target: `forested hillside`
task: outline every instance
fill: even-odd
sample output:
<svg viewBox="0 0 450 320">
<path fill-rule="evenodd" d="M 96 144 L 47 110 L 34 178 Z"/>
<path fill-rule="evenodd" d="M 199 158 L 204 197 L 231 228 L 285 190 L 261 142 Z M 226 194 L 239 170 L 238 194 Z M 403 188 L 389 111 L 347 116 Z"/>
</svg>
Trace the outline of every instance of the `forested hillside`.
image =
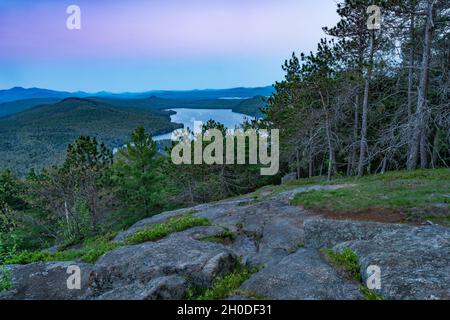
<svg viewBox="0 0 450 320">
<path fill-rule="evenodd" d="M 133 107 L 131 108 L 153 109 L 151 110 L 157 109 L 161 110 L 165 109 L 178 108 L 201 109 L 230 109 L 235 112 L 245 114 L 254 117 L 262 117 L 263 115 L 260 109 L 264 108 L 267 103 L 267 98 L 261 96 L 257 96 L 246 99 L 208 99 L 198 100 L 176 99 L 166 99 L 153 96 L 145 99 L 115 99 L 100 97 L 93 97 L 88 99 L 90 100 L 105 103 L 119 107 L 126 108 Z"/>
<path fill-rule="evenodd" d="M 153 134 L 166 133 L 181 126 L 170 122 L 170 112 L 155 110 L 145 110 L 131 107 L 127 108 L 120 108 L 103 102 L 78 98 L 68 98 L 57 103 L 33 108 L 24 112 L 0 119 L 0 167 L 4 169 L 10 169 L 23 176 L 32 168 L 38 169 L 60 163 L 64 160 L 64 154 L 68 145 L 81 135 L 86 135 L 94 137 L 103 142 L 110 148 L 116 147 L 125 144 L 129 137 L 131 131 L 140 126 L 147 128 Z"/>
<path fill-rule="evenodd" d="M 57 102 L 61 99 L 57 98 L 38 98 L 36 99 L 29 99 L 17 100 L 6 102 L 0 104 L 0 118 L 6 116 L 21 112 L 32 108 L 41 105 L 51 104 Z"/>
</svg>

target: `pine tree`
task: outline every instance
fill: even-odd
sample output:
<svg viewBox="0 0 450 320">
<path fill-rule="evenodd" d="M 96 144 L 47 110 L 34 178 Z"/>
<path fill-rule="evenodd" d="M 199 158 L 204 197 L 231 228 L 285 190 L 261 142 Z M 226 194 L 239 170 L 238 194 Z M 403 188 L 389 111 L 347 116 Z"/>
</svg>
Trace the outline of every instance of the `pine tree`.
<svg viewBox="0 0 450 320">
<path fill-rule="evenodd" d="M 159 171 L 159 161 L 157 158 L 157 147 L 150 134 L 146 134 L 144 127 L 139 127 L 132 133 L 130 142 L 122 149 L 120 149 L 113 170 L 112 180 L 123 206 L 131 210 L 136 214 L 146 216 L 156 213 L 155 209 L 160 205 L 162 193 L 161 186 L 161 176 Z"/>
</svg>

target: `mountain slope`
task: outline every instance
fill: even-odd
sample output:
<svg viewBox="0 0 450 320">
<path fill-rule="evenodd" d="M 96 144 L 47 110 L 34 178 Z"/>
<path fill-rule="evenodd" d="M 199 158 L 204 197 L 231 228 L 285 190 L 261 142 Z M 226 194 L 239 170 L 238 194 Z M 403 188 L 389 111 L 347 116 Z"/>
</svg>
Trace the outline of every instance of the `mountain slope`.
<svg viewBox="0 0 450 320">
<path fill-rule="evenodd" d="M 84 97 L 90 95 L 84 92 L 77 92 L 73 93 L 69 92 L 37 88 L 32 88 L 12 87 L 14 88 L 4 90 L 0 90 L 0 102 L 6 102 L 18 100 L 33 99 L 42 99 L 57 98 L 61 99 L 71 97 Z"/>
<path fill-rule="evenodd" d="M 248 99 L 217 99 L 195 100 L 173 99 L 168 99 L 152 96 L 152 97 L 140 99 L 122 99 L 102 97 L 90 97 L 85 99 L 103 104 L 107 104 L 121 108 L 134 108 L 150 110 L 159 110 L 175 108 L 208 109 L 230 109 L 238 113 L 242 113 L 252 117 L 262 117 L 260 109 L 266 105 L 266 99 L 260 96 Z M 14 114 L 42 105 L 56 103 L 62 99 L 57 98 L 40 98 L 36 99 L 29 99 L 5 102 L 0 104 L 0 118 Z"/>
<path fill-rule="evenodd" d="M 258 96 L 248 99 L 212 99 L 198 100 L 176 99 L 166 99 L 153 96 L 145 99 L 116 99 L 100 97 L 91 97 L 90 100 L 108 104 L 122 108 L 134 108 L 158 110 L 177 108 L 200 109 L 230 109 L 235 112 L 245 114 L 252 117 L 262 117 L 261 108 L 265 107 L 267 102 L 265 97 Z"/>
<path fill-rule="evenodd" d="M 34 98 L 32 99 L 28 99 L 11 101 L 0 104 L 0 118 L 6 116 L 30 109 L 36 106 L 50 104 L 58 102 L 61 98 Z"/>
<path fill-rule="evenodd" d="M 8 90 L 0 90 L 0 118 L 26 110 L 39 105 L 54 103 L 62 99 L 75 98 L 83 97 L 90 100 L 108 104 L 119 107 L 124 108 L 157 109 L 182 108 L 209 109 L 228 109 L 254 117 L 262 117 L 260 109 L 266 105 L 266 98 L 262 95 L 251 96 L 252 98 L 244 99 L 240 96 L 245 96 L 255 93 L 266 93 L 264 88 L 258 89 L 243 88 L 239 90 L 230 89 L 226 90 L 181 92 L 171 91 L 157 93 L 158 95 L 148 93 L 136 94 L 112 94 L 104 92 L 92 95 L 82 92 L 71 93 L 54 91 L 42 89 L 32 89 L 15 88 Z M 226 98 L 227 95 L 237 97 L 235 98 Z M 212 98 L 203 98 L 210 96 Z"/>
<path fill-rule="evenodd" d="M 39 168 L 61 162 L 64 157 L 67 145 L 75 140 L 79 135 L 88 135 L 96 137 L 100 141 L 105 142 L 110 148 L 124 144 L 128 140 L 131 133 L 136 127 L 143 126 L 154 134 L 168 132 L 180 126 L 170 123 L 170 112 L 155 110 L 144 110 L 131 107 L 127 109 L 88 99 L 74 98 L 69 98 L 54 104 L 35 107 L 26 111 L 0 119 L 0 169 L 10 168 L 22 175 L 26 173 L 32 167 Z"/>
<path fill-rule="evenodd" d="M 252 97 L 259 96 L 270 96 L 274 91 L 273 86 L 266 86 L 264 87 L 248 88 L 244 87 L 225 89 L 212 89 L 200 90 L 178 91 L 150 91 L 146 93 L 162 98 L 173 99 L 191 99 L 195 100 L 208 99 L 235 98 L 247 99 Z"/>
</svg>

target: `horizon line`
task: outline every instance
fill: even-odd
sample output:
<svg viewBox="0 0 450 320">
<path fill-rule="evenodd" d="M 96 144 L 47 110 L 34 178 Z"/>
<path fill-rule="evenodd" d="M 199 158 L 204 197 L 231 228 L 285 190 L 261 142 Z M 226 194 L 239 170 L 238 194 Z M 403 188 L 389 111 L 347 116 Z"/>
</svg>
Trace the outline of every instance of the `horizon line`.
<svg viewBox="0 0 450 320">
<path fill-rule="evenodd" d="M 121 92 L 104 90 L 96 91 L 72 90 L 65 90 L 53 89 L 42 87 L 31 87 L 15 86 L 7 88 L 0 88 L 0 91 L 7 91 L 15 89 L 22 89 L 27 90 L 36 89 L 53 91 L 60 92 L 74 93 L 97 94 L 101 93 L 120 94 L 139 94 L 155 92 L 181 92 L 204 91 L 216 91 L 238 89 L 256 89 L 263 88 L 274 87 L 274 83 L 269 85 L 261 86 L 241 86 L 221 88 L 206 88 L 184 89 L 152 89 L 141 91 L 123 91 Z"/>
</svg>

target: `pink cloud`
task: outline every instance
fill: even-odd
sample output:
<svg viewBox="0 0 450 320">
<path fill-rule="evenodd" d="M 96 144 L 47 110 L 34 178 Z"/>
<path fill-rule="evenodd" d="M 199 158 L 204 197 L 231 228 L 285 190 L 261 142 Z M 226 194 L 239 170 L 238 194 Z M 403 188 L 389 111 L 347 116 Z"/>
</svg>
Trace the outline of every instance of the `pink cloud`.
<svg viewBox="0 0 450 320">
<path fill-rule="evenodd" d="M 78 57 L 82 58 L 117 57 L 173 57 L 177 58 L 206 56 L 211 57 L 246 55 L 272 55 L 294 50 L 302 46 L 308 48 L 313 47 L 321 35 L 320 27 L 334 21 L 334 2 L 330 0 L 324 1 L 324 5 L 318 5 L 308 0 L 282 0 L 216 1 L 212 0 L 172 1 L 89 1 L 78 1 L 82 11 L 82 30 L 69 31 L 65 27 L 66 14 L 65 9 L 69 3 L 65 1 L 47 1 L 40 5 L 7 7 L 0 15 L 0 35 L 2 39 L 0 46 L 1 56 L 17 55 L 25 57 Z"/>
</svg>

